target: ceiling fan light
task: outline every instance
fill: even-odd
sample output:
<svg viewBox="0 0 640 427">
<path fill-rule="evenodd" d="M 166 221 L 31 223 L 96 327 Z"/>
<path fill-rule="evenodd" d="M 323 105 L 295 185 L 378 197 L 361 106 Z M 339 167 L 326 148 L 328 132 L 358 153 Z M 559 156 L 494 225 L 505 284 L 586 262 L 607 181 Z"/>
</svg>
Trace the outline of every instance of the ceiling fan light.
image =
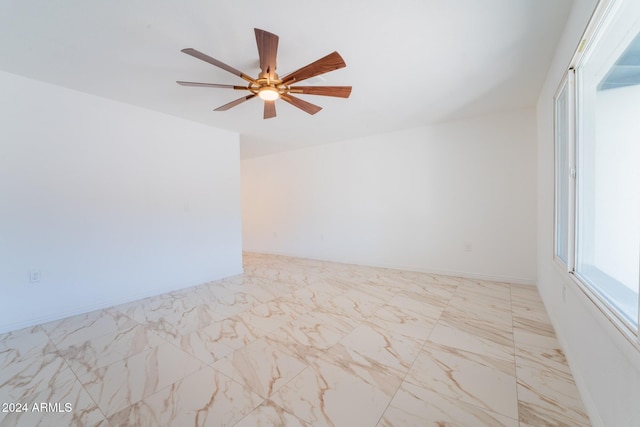
<svg viewBox="0 0 640 427">
<path fill-rule="evenodd" d="M 267 86 L 259 89 L 258 94 L 258 95 L 262 100 L 269 101 L 273 101 L 279 98 L 280 94 L 279 93 L 276 89 L 272 87 Z"/>
</svg>

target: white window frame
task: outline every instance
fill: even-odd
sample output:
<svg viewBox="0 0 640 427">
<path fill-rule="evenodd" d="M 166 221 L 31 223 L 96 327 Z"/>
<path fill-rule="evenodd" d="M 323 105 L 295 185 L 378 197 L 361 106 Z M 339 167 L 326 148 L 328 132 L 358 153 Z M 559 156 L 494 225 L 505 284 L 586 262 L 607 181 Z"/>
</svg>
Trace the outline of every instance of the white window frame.
<svg viewBox="0 0 640 427">
<path fill-rule="evenodd" d="M 563 77 L 554 97 L 554 140 L 558 135 L 558 101 L 564 90 L 566 98 L 566 109 L 563 116 L 566 120 L 565 127 L 565 144 L 568 176 L 561 176 L 560 171 L 560 163 L 558 158 L 557 139 L 554 145 L 554 227 L 553 249 L 554 260 L 562 268 L 568 272 L 574 272 L 574 256 L 575 226 L 575 179 L 576 175 L 575 162 L 575 74 L 573 69 L 569 69 Z M 567 240 L 567 250 L 566 261 L 559 257 L 557 252 L 558 232 L 558 206 L 560 202 L 559 185 L 561 180 L 567 180 L 567 210 L 566 214 Z"/>
<path fill-rule="evenodd" d="M 577 152 L 576 148 L 583 129 L 580 116 L 577 112 L 580 89 L 576 86 L 580 83 L 576 77 L 576 71 L 589 59 L 589 55 L 601 40 L 607 31 L 616 31 L 623 34 L 616 39 L 615 48 L 608 46 L 611 53 L 608 60 L 615 62 L 631 40 L 640 30 L 640 3 L 635 0 L 600 0 L 566 72 L 562 79 L 554 97 L 554 141 L 557 135 L 557 100 L 563 89 L 566 89 L 568 111 L 566 115 L 567 123 L 567 156 L 569 177 L 558 177 L 557 148 L 554 142 L 554 170 L 556 175 L 554 181 L 554 225 L 553 254 L 554 262 L 566 271 L 572 282 L 593 302 L 595 307 L 640 351 L 640 318 L 636 325 L 632 325 L 621 315 L 589 284 L 576 273 L 576 229 L 577 203 L 577 176 L 580 172 L 576 167 Z M 569 179 L 567 209 L 569 217 L 567 223 L 567 260 L 566 265 L 557 255 L 557 231 L 558 183 L 560 179 Z M 640 296 L 638 302 L 640 314 Z"/>
</svg>

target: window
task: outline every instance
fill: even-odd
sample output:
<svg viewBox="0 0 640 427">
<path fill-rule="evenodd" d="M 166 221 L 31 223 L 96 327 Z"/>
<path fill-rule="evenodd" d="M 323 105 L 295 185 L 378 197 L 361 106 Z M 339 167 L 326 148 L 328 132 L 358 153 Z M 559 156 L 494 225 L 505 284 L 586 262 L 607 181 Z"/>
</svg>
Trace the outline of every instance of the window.
<svg viewBox="0 0 640 427">
<path fill-rule="evenodd" d="M 592 299 L 638 340 L 640 275 L 640 2 L 632 0 L 615 0 L 599 4 L 596 16 L 601 16 L 590 24 L 587 33 L 556 96 L 555 103 L 556 198 L 555 217 L 555 256 L 567 269 Z"/>
<path fill-rule="evenodd" d="M 565 265 L 567 265 L 568 253 L 568 211 L 569 195 L 568 191 L 569 187 L 568 138 L 568 113 L 567 77 L 564 78 L 555 101 L 555 116 L 554 120 L 555 134 L 555 182 L 556 188 L 555 211 L 555 255 L 558 260 Z"/>
</svg>

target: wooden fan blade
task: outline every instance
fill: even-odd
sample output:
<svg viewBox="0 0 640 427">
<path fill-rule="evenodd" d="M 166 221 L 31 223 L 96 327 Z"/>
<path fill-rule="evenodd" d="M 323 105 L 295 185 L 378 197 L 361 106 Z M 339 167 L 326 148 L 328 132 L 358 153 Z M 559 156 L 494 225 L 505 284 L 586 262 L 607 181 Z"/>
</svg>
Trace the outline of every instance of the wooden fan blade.
<svg viewBox="0 0 640 427">
<path fill-rule="evenodd" d="M 291 73 L 284 77 L 282 80 L 284 84 L 289 84 L 300 81 L 335 70 L 346 67 L 346 64 L 338 52 L 334 52 Z"/>
<path fill-rule="evenodd" d="M 228 103 L 215 109 L 214 111 L 225 111 L 242 103 L 256 96 L 255 94 L 251 94 Z"/>
<path fill-rule="evenodd" d="M 218 60 L 207 55 L 192 48 L 187 48 L 180 50 L 189 55 L 227 71 L 244 79 L 253 83 L 255 80 L 236 69 Z"/>
<path fill-rule="evenodd" d="M 264 113 L 263 118 L 266 119 L 276 117 L 276 112 L 275 101 L 264 101 Z"/>
<path fill-rule="evenodd" d="M 276 35 L 266 31 L 254 27 L 254 29 L 256 40 L 260 61 L 260 67 L 263 74 L 268 74 L 270 78 L 275 78 L 276 61 L 279 37 Z"/>
<path fill-rule="evenodd" d="M 294 106 L 299 108 L 311 115 L 315 114 L 323 108 L 288 94 L 286 95 L 281 95 L 280 98 Z"/>
<path fill-rule="evenodd" d="M 351 86 L 297 86 L 290 88 L 289 93 L 317 95 L 347 98 L 350 96 L 352 88 Z"/>
<path fill-rule="evenodd" d="M 177 81 L 178 84 L 183 86 L 202 87 L 224 88 L 228 88 L 238 90 L 248 90 L 248 88 L 243 86 L 238 86 L 225 84 L 203 83 L 195 82 Z"/>
</svg>

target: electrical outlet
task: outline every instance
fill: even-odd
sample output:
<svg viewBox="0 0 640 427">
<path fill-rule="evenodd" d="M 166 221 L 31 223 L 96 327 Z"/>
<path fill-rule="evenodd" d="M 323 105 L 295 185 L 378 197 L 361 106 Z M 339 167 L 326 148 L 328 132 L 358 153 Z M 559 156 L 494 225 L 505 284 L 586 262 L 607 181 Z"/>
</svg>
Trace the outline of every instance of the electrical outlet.
<svg viewBox="0 0 640 427">
<path fill-rule="evenodd" d="M 472 250 L 472 244 L 470 243 L 466 243 L 465 246 L 465 252 L 471 252 Z"/>
<path fill-rule="evenodd" d="M 562 290 L 562 301 L 565 302 L 566 302 L 566 285 L 563 285 Z"/>
<path fill-rule="evenodd" d="M 29 283 L 38 283 L 40 282 L 42 278 L 42 274 L 41 270 L 37 269 L 30 269 L 29 272 Z"/>
</svg>

